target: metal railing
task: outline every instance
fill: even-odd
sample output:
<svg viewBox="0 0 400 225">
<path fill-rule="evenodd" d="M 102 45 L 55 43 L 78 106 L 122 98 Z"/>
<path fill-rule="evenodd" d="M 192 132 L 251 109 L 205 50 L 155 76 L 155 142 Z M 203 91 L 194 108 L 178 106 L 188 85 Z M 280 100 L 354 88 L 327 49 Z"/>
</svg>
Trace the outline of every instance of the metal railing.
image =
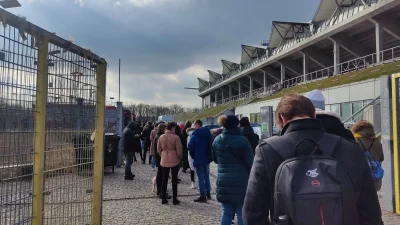
<svg viewBox="0 0 400 225">
<path fill-rule="evenodd" d="M 362 120 L 366 120 L 372 123 L 377 134 L 380 133 L 381 127 L 381 110 L 380 106 L 381 100 L 379 95 L 378 97 L 372 100 L 372 101 L 365 105 L 363 107 L 348 118 L 343 121 L 343 125 L 344 124 L 346 128 L 350 129 L 355 123 Z"/>
<path fill-rule="evenodd" d="M 252 95 L 248 92 L 242 93 L 238 96 L 234 96 L 223 101 L 218 101 L 216 105 L 239 99 L 248 98 L 255 96 L 260 98 L 269 96 L 273 94 L 282 89 L 290 88 L 310 82 L 314 82 L 323 79 L 333 76 L 335 71 L 335 66 L 331 66 L 320 70 L 309 73 L 308 74 L 292 78 L 286 80 L 282 83 L 275 83 L 264 88 L 260 88 L 252 91 Z M 376 54 L 372 54 L 358 58 L 354 59 L 341 63 L 336 66 L 337 70 L 337 75 L 339 75 L 354 71 L 361 70 L 383 63 L 390 63 L 396 61 L 400 59 L 400 45 L 392 48 L 381 51 L 381 57 L 382 61 L 379 63 L 377 63 Z"/>
<path fill-rule="evenodd" d="M 104 133 L 105 89 L 105 76 L 107 64 L 104 59 L 29 22 L 0 8 L 0 17 L 3 24 L 0 27 L 0 176 L 0 224 L 72 224 L 101 224 L 102 181 L 103 175 L 103 138 L 96 138 L 94 145 L 90 140 L 90 135 L 96 131 L 96 137 L 102 137 Z M 2 123 L 9 120 L 12 123 Z"/>
</svg>

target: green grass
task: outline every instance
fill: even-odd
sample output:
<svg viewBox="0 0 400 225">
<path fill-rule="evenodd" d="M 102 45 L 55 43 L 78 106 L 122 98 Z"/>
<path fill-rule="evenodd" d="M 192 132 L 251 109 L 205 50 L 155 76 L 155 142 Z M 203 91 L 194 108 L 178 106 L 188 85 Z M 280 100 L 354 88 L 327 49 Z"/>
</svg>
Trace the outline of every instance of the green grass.
<svg viewBox="0 0 400 225">
<path fill-rule="evenodd" d="M 284 95 L 288 93 L 303 93 L 308 92 L 315 89 L 324 89 L 342 85 L 358 82 L 371 79 L 378 78 L 383 75 L 390 75 L 400 71 L 400 61 L 392 63 L 376 66 L 362 70 L 358 71 L 354 71 L 346 74 L 336 76 L 313 82 L 282 90 L 277 93 L 267 97 L 258 99 L 250 103 L 260 102 L 282 97 Z"/>
</svg>

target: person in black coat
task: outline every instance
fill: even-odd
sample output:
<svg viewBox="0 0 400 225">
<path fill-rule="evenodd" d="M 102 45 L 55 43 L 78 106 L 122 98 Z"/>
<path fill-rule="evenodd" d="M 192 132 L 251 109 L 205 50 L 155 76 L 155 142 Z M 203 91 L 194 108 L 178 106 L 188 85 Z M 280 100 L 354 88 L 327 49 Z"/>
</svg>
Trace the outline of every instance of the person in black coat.
<svg viewBox="0 0 400 225">
<path fill-rule="evenodd" d="M 125 171 L 125 180 L 133 180 L 134 176 L 132 172 L 131 171 L 131 167 L 133 162 L 133 158 L 135 158 L 135 152 L 136 152 L 141 150 L 139 125 L 134 122 L 130 122 L 126 127 L 123 132 L 124 137 L 123 144 L 124 152 L 126 160 Z"/>
<path fill-rule="evenodd" d="M 329 111 L 325 111 L 325 100 L 323 95 L 321 91 L 317 90 L 313 90 L 313 91 L 306 93 L 305 97 L 307 97 L 311 101 L 315 108 L 316 112 L 316 119 L 320 120 L 324 129 L 327 133 L 342 137 L 350 141 L 356 142 L 355 141 L 354 137 L 351 131 L 345 128 L 342 122 L 342 118 L 337 113 Z"/>
<path fill-rule="evenodd" d="M 189 167 L 188 156 L 188 152 L 187 141 L 189 134 L 188 136 L 187 130 L 189 127 L 190 129 L 192 125 L 191 121 L 187 121 L 184 128 L 182 132 L 182 140 L 183 150 L 182 167 L 182 172 L 185 173 Z"/>
<path fill-rule="evenodd" d="M 264 142 L 257 147 L 253 165 L 251 171 L 246 194 L 243 211 L 244 224 L 249 225 L 267 225 L 277 221 L 278 215 L 274 214 L 274 184 L 276 171 L 280 165 L 285 159 L 280 156 L 277 151 L 293 151 L 293 149 L 273 149 L 271 145 Z M 354 211 L 346 211 L 351 222 L 346 224 L 375 225 L 382 225 L 380 206 L 373 182 L 370 174 L 370 170 L 362 149 L 355 143 L 342 138 L 339 141 L 331 157 L 341 162 L 342 166 L 346 167 L 354 182 L 356 208 L 350 208 Z M 282 136 L 274 137 L 279 141 L 286 142 L 294 146 L 304 139 L 309 139 L 317 143 L 322 136 L 326 134 L 320 120 L 315 119 L 315 109 L 310 100 L 301 95 L 295 94 L 288 94 L 283 97 L 279 103 L 276 110 L 276 118 L 277 124 L 282 130 Z M 315 145 L 310 142 L 304 142 L 295 149 L 298 154 L 310 154 L 310 149 L 313 150 Z"/>
<path fill-rule="evenodd" d="M 243 137 L 244 135 L 248 140 L 250 143 L 254 154 L 259 141 L 259 136 L 256 134 L 254 132 L 253 128 L 252 128 L 248 117 L 244 117 L 240 119 L 239 124 L 240 128 L 242 128 Z"/>
<path fill-rule="evenodd" d="M 147 152 L 150 150 L 151 141 L 150 138 L 151 132 L 154 128 L 151 122 L 148 122 L 145 126 L 141 134 L 141 138 L 143 142 L 143 152 L 142 156 L 144 156 L 140 159 L 142 159 L 142 164 L 145 164 Z M 151 164 L 151 156 L 149 156 L 149 164 Z"/>
</svg>

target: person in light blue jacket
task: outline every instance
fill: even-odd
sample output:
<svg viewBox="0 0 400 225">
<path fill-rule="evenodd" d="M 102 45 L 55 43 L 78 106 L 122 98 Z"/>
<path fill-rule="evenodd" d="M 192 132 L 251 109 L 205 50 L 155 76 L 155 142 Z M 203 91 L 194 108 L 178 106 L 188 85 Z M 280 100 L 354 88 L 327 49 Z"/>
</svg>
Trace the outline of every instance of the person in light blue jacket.
<svg viewBox="0 0 400 225">
<path fill-rule="evenodd" d="M 246 137 L 242 135 L 242 130 L 238 127 L 239 121 L 237 117 L 233 115 L 226 116 L 222 116 L 218 119 L 218 123 L 225 128 L 224 129 L 221 134 L 216 137 L 212 145 L 214 162 L 218 165 L 217 190 L 217 199 L 222 205 L 221 225 L 230 225 L 235 214 L 237 215 L 238 225 L 243 225 L 242 210 L 247 188 L 250 171 L 253 163 L 254 156 L 252 146 Z"/>
</svg>

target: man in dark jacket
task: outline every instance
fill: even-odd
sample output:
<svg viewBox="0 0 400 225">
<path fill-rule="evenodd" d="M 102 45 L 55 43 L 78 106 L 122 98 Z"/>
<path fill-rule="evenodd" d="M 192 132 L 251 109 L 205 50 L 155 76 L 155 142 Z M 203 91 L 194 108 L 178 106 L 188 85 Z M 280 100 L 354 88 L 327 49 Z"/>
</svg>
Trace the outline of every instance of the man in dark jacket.
<svg viewBox="0 0 400 225">
<path fill-rule="evenodd" d="M 193 164 L 196 169 L 196 173 L 198 177 L 198 184 L 200 191 L 200 197 L 194 200 L 196 202 L 207 202 L 207 199 L 211 200 L 210 188 L 209 169 L 209 165 L 212 160 L 211 144 L 213 140 L 211 134 L 210 129 L 201 126 L 203 125 L 201 120 L 197 120 L 195 123 L 195 129 L 196 129 L 193 133 L 191 137 L 188 145 L 189 153 L 193 160 Z"/>
<path fill-rule="evenodd" d="M 277 218 L 274 215 L 274 188 L 275 176 L 278 166 L 285 160 L 276 152 L 293 151 L 293 149 L 274 149 L 269 145 L 264 142 L 257 147 L 251 172 L 243 210 L 244 224 L 251 225 L 267 225 L 271 224 L 269 217 L 276 222 Z M 357 146 L 357 144 L 341 138 L 331 156 L 341 162 L 347 169 L 354 181 L 355 193 L 354 197 L 357 204 L 357 213 L 350 215 L 355 221 L 353 224 L 364 225 L 381 225 L 381 211 L 374 185 L 370 174 L 370 170 L 362 149 Z M 287 142 L 294 146 L 304 139 L 310 139 L 317 143 L 325 132 L 320 121 L 315 119 L 315 109 L 310 100 L 301 95 L 295 94 L 288 94 L 283 97 L 279 103 L 276 110 L 276 118 L 277 124 L 282 130 L 282 136 L 276 138 L 283 142 Z M 296 148 L 296 153 L 303 154 L 310 154 L 310 148 L 312 151 L 315 146 L 310 142 L 304 142 Z"/>
<path fill-rule="evenodd" d="M 141 137 L 143 141 L 143 149 L 142 160 L 142 164 L 145 164 L 147 152 L 148 151 L 150 150 L 151 141 L 150 138 L 151 132 L 154 128 L 151 122 L 148 122 L 144 128 L 141 134 Z M 149 156 L 149 164 L 151 164 L 151 156 Z"/>
<path fill-rule="evenodd" d="M 124 138 L 124 143 L 123 143 L 125 158 L 126 158 L 125 173 L 125 180 L 133 180 L 134 176 L 132 172 L 131 171 L 131 167 L 133 163 L 134 154 L 137 149 L 141 150 L 140 137 L 140 125 L 135 123 L 136 122 L 130 122 L 123 132 Z"/>
<path fill-rule="evenodd" d="M 254 153 L 259 141 L 259 136 L 256 134 L 254 132 L 253 128 L 252 128 L 248 117 L 242 117 L 240 120 L 239 125 L 242 130 L 243 136 L 245 136 L 248 140 L 250 143 L 252 147 L 253 153 L 254 155 Z"/>
<path fill-rule="evenodd" d="M 323 95 L 321 91 L 317 90 L 312 90 L 314 91 L 309 92 L 304 96 L 308 98 L 309 98 L 313 104 L 316 110 L 316 119 L 320 120 L 325 131 L 328 133 L 339 136 L 351 141 L 355 142 L 355 140 L 350 130 L 349 130 L 345 128 L 343 123 L 342 122 L 342 118 L 337 113 L 333 112 L 325 111 L 325 100 Z"/>
</svg>

